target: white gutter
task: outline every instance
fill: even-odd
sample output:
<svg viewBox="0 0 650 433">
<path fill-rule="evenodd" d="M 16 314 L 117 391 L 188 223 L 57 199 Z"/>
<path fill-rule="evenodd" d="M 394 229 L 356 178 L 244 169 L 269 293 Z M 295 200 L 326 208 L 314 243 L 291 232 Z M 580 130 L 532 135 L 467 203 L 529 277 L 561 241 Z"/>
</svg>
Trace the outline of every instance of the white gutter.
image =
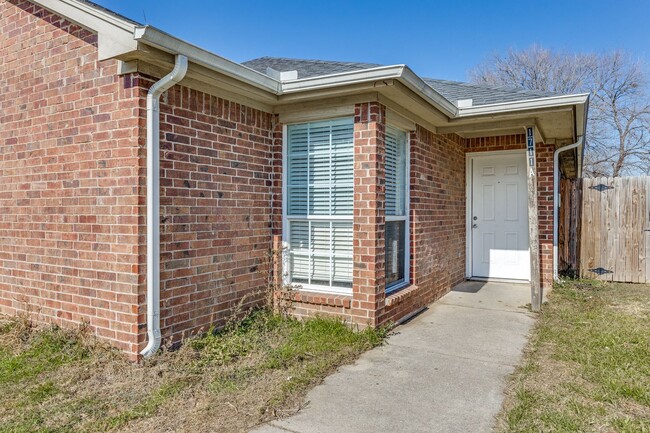
<svg viewBox="0 0 650 433">
<path fill-rule="evenodd" d="M 563 106 L 578 105 L 585 104 L 589 98 L 589 93 L 581 94 L 565 95 L 524 100 L 493 104 L 487 104 L 473 107 L 459 108 L 457 117 L 463 117 L 477 115 L 494 114 L 498 113 L 525 110 L 531 110 L 549 108 Z"/>
<path fill-rule="evenodd" d="M 457 117 L 459 113 L 459 109 L 454 104 L 444 97 L 407 66 L 405 66 L 402 80 L 406 85 L 432 104 L 437 107 L 442 108 L 445 113 L 450 117 Z"/>
<path fill-rule="evenodd" d="M 553 204 L 553 277 L 555 281 L 559 281 L 559 259 L 558 255 L 559 217 L 560 200 L 559 189 L 560 176 L 559 165 L 559 154 L 565 151 L 571 150 L 582 146 L 584 142 L 584 136 L 580 136 L 577 142 L 560 148 L 555 150 L 554 155 L 554 171 L 553 194 L 554 199 Z M 580 154 L 577 158 L 580 159 Z"/>
<path fill-rule="evenodd" d="M 157 352 L 161 343 L 160 318 L 160 178 L 160 158 L 159 127 L 160 120 L 159 99 L 163 92 L 167 90 L 183 79 L 188 69 L 188 58 L 183 55 L 177 55 L 174 69 L 167 75 L 152 85 L 147 94 L 147 115 L 146 122 L 147 134 L 146 139 L 147 161 L 147 195 L 146 199 L 147 213 L 147 273 L 146 277 L 147 289 L 147 329 L 148 341 L 147 346 L 139 353 L 145 357 L 151 356 Z"/>
</svg>

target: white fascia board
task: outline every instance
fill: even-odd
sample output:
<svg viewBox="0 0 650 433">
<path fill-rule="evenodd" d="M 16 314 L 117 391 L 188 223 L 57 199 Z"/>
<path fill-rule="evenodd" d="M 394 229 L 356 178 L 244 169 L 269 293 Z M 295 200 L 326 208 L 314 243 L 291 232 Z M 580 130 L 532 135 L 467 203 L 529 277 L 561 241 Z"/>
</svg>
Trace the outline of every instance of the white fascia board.
<svg viewBox="0 0 650 433">
<path fill-rule="evenodd" d="M 589 93 L 583 93 L 585 94 L 566 95 L 516 101 L 502 103 L 490 104 L 472 107 L 458 109 L 458 113 L 457 118 L 461 118 L 470 116 L 496 114 L 501 113 L 528 110 L 550 108 L 562 106 L 578 105 L 587 104 L 589 97 Z"/>
<path fill-rule="evenodd" d="M 404 65 L 395 65 L 393 66 L 385 66 L 354 71 L 305 78 L 282 82 L 281 90 L 281 94 L 289 94 L 304 91 L 308 91 L 345 85 L 375 81 L 380 80 L 396 79 L 401 77 Z"/>
<path fill-rule="evenodd" d="M 134 40 L 141 42 L 172 54 L 181 54 L 187 56 L 190 61 L 197 64 L 219 72 L 277 95 L 280 90 L 280 82 L 270 77 L 245 66 L 222 57 L 170 35 L 150 26 L 137 26 L 134 31 L 133 36 Z"/>
<path fill-rule="evenodd" d="M 81 1 L 73 0 L 30 0 L 35 4 L 40 6 L 68 20 L 97 33 L 98 37 L 98 55 L 100 61 L 116 57 L 125 53 L 137 50 L 137 43 L 133 38 L 134 24 Z"/>
<path fill-rule="evenodd" d="M 401 82 L 409 88 L 419 94 L 431 104 L 438 108 L 449 117 L 455 117 L 457 110 L 455 106 L 427 84 L 406 65 L 393 65 L 373 68 L 301 79 L 282 82 L 280 94 L 287 94 L 299 92 L 304 92 L 333 87 L 354 84 L 377 81 L 395 79 Z"/>
<path fill-rule="evenodd" d="M 458 113 L 458 108 L 430 86 L 421 78 L 411 70 L 408 66 L 404 66 L 404 71 L 400 81 L 420 95 L 431 104 L 437 107 L 450 118 L 457 117 Z"/>
</svg>

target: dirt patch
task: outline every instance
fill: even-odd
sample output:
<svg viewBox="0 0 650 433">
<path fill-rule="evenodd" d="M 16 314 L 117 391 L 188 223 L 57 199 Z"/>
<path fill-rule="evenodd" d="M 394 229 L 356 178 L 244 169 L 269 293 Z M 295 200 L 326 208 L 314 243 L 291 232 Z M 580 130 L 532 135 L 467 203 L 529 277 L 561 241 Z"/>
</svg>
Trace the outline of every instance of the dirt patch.
<svg viewBox="0 0 650 433">
<path fill-rule="evenodd" d="M 609 306 L 614 310 L 621 312 L 628 315 L 635 316 L 640 316 L 644 315 L 646 316 L 650 315 L 650 303 L 636 302 L 630 302 L 625 304 L 616 304 Z"/>
</svg>

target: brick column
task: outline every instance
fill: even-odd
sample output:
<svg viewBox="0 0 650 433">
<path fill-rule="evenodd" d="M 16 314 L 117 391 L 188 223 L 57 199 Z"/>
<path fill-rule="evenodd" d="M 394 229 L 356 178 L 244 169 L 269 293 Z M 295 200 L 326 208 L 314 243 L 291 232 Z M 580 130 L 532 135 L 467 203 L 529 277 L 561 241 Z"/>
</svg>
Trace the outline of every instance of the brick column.
<svg viewBox="0 0 650 433">
<path fill-rule="evenodd" d="M 538 143 L 536 147 L 537 175 L 539 235 L 540 271 L 541 286 L 544 290 L 548 290 L 552 289 L 553 283 L 553 160 L 554 146 L 543 143 Z"/>
<path fill-rule="evenodd" d="M 354 258 L 352 316 L 353 321 L 361 325 L 376 326 L 384 308 L 385 298 L 385 107 L 377 102 L 356 104 L 355 111 L 354 161 L 354 230 L 353 253 Z"/>
</svg>

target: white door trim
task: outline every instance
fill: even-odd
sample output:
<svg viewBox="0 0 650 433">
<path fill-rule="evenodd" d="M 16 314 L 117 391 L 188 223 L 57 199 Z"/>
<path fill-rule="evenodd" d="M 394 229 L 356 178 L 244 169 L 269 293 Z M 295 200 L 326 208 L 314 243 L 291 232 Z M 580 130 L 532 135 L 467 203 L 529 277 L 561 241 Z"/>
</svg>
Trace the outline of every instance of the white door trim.
<svg viewBox="0 0 650 433">
<path fill-rule="evenodd" d="M 520 154 L 525 156 L 525 149 L 518 149 L 514 150 L 491 151 L 477 152 L 467 152 L 466 155 L 466 278 L 469 279 L 473 278 L 473 265 L 472 261 L 473 256 L 472 245 L 472 216 L 473 194 L 472 187 L 473 181 L 472 177 L 473 171 L 473 164 L 474 160 L 484 157 L 499 155 L 515 155 Z"/>
</svg>

